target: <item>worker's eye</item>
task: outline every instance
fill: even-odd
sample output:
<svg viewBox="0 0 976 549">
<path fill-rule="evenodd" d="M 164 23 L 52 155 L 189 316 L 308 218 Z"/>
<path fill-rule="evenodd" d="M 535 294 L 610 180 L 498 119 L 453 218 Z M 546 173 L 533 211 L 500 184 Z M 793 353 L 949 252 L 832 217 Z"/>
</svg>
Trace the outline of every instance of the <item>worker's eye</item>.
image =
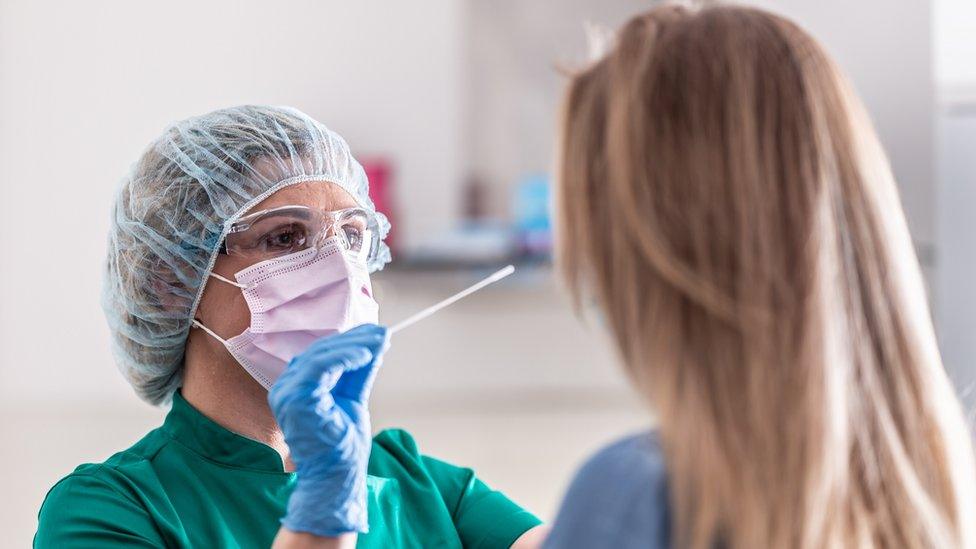
<svg viewBox="0 0 976 549">
<path fill-rule="evenodd" d="M 343 226 L 343 232 L 350 249 L 353 250 L 358 250 L 362 248 L 363 235 L 362 230 L 357 227 L 350 225 Z"/>
<path fill-rule="evenodd" d="M 298 223 L 291 223 L 286 225 L 280 226 L 264 234 L 260 241 L 260 247 L 267 252 L 273 253 L 303 249 L 308 241 L 308 232 L 304 226 Z"/>
<path fill-rule="evenodd" d="M 364 236 L 367 226 L 367 220 L 364 214 L 355 212 L 338 221 L 337 223 L 351 251 L 359 251 L 363 245 Z"/>
</svg>

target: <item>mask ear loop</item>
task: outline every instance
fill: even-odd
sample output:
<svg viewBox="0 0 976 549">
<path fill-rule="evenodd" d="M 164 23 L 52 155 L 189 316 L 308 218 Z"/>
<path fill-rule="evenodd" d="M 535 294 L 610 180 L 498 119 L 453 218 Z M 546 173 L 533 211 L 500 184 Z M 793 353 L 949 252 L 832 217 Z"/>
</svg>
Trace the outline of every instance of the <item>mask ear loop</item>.
<svg viewBox="0 0 976 549">
<path fill-rule="evenodd" d="M 221 343 L 226 347 L 229 347 L 228 342 L 215 333 L 215 332 L 208 328 L 196 319 L 192 319 L 192 325 L 201 329 Z"/>
<path fill-rule="evenodd" d="M 191 323 L 192 325 L 201 329 L 221 343 L 226 347 L 229 346 L 227 341 L 218 335 L 213 331 L 194 318 Z M 242 289 L 247 289 L 249 286 L 237 282 L 224 277 L 218 274 L 212 272 L 208 275 L 217 279 Z"/>
<path fill-rule="evenodd" d="M 249 286 L 231 280 L 215 273 L 211 272 L 209 275 L 217 279 L 242 289 L 247 289 Z"/>
</svg>

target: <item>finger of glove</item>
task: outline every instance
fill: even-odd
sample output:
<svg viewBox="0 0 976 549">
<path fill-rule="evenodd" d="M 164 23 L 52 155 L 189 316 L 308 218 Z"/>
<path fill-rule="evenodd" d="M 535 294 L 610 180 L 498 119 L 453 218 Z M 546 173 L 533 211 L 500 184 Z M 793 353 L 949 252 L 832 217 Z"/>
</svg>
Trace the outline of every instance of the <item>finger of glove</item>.
<svg viewBox="0 0 976 549">
<path fill-rule="evenodd" d="M 318 387 L 326 384 L 327 390 L 331 390 L 344 372 L 361 368 L 372 363 L 375 356 L 371 346 L 367 343 L 351 343 L 340 348 L 323 350 L 306 355 L 291 376 L 294 384 L 302 384 L 311 383 Z"/>
<path fill-rule="evenodd" d="M 354 341 L 351 336 L 355 331 L 356 335 L 354 340 L 359 343 L 363 343 L 370 348 L 376 358 L 380 359 L 385 352 L 389 349 L 390 342 L 390 338 L 388 330 L 385 326 L 367 324 L 360 326 L 342 334 L 343 336 L 350 335 L 350 341 Z"/>
<path fill-rule="evenodd" d="M 292 359 L 280 378 L 290 378 L 301 375 L 307 371 L 307 362 L 320 359 L 323 354 L 336 350 L 354 347 L 370 349 L 376 348 L 379 335 L 371 334 L 362 334 L 343 338 L 339 341 L 328 341 L 328 344 L 323 344 L 332 337 L 319 339 L 303 352 Z"/>
<path fill-rule="evenodd" d="M 361 368 L 373 362 L 373 353 L 364 345 L 353 345 L 340 349 L 325 350 L 315 353 L 303 355 L 302 361 L 292 360 L 286 375 L 281 376 L 269 392 L 269 402 L 275 411 L 290 400 L 312 398 L 316 391 L 331 391 L 340 378 L 342 373 L 347 370 Z"/>
<path fill-rule="evenodd" d="M 355 418 L 335 402 L 328 392 L 324 392 L 311 402 L 306 402 L 301 406 L 292 405 L 279 416 L 276 416 L 290 450 L 292 459 L 299 468 L 306 468 L 322 461 L 332 462 L 336 452 L 342 452 L 341 446 L 344 441 L 348 441 L 352 429 L 360 430 Z"/>
<path fill-rule="evenodd" d="M 337 350 L 352 347 L 362 347 L 368 349 L 373 354 L 373 361 L 368 365 L 375 366 L 389 347 L 390 338 L 386 327 L 366 324 L 358 327 L 337 336 L 322 339 L 324 344 L 320 347 L 315 344 L 307 351 L 303 353 L 302 360 L 308 360 L 322 352 L 329 352 L 333 349 Z M 362 385 L 362 381 L 370 376 L 370 372 L 364 372 L 359 375 L 351 376 L 349 381 L 360 380 L 356 385 Z M 357 365 L 346 368 L 348 370 L 355 370 Z"/>
<path fill-rule="evenodd" d="M 385 338 L 386 328 L 373 324 L 365 324 L 343 332 L 331 335 L 320 338 L 313 342 L 302 354 L 319 351 L 325 349 L 342 347 L 350 342 L 357 341 L 372 341 L 378 338 Z"/>
<path fill-rule="evenodd" d="M 377 346 L 372 349 L 373 359 L 369 364 L 361 368 L 345 371 L 341 376 L 332 392 L 338 398 L 344 398 L 356 401 L 364 404 L 368 401 L 375 379 L 382 364 L 383 356 L 389 348 L 390 343 L 388 334 L 384 328 L 383 339 Z"/>
<path fill-rule="evenodd" d="M 357 340 L 364 337 L 386 337 L 386 328 L 375 324 L 362 324 L 346 331 L 319 338 L 309 345 L 308 350 L 312 350 L 321 347 L 336 347 L 344 345 L 346 341 L 353 340 Z"/>
<path fill-rule="evenodd" d="M 332 393 L 337 399 L 345 399 L 354 401 L 365 404 L 368 400 L 374 382 L 379 369 L 379 364 L 374 360 L 370 365 L 354 370 L 345 372 L 336 383 Z"/>
</svg>

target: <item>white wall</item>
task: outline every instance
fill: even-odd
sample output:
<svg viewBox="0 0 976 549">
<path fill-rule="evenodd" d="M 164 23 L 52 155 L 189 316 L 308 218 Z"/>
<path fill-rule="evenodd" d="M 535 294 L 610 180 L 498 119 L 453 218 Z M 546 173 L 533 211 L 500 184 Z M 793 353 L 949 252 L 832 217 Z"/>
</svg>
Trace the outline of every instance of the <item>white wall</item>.
<svg viewBox="0 0 976 549">
<path fill-rule="evenodd" d="M 938 274 L 937 293 L 938 329 L 943 359 L 955 382 L 962 391 L 967 408 L 976 412 L 976 305 L 976 242 L 973 219 L 976 208 L 976 3 L 969 0 L 937 0 L 935 4 L 936 56 L 937 77 L 940 87 L 940 107 L 937 127 L 939 187 L 938 194 Z"/>
<path fill-rule="evenodd" d="M 934 0 L 933 5 L 933 20 L 936 76 L 940 88 L 953 94 L 965 90 L 976 91 L 976 3 L 972 0 Z"/>
<path fill-rule="evenodd" d="M 288 104 L 301 108 L 345 136 L 357 154 L 384 153 L 394 157 L 402 209 L 419 214 L 403 218 L 400 234 L 412 241 L 451 222 L 457 201 L 454 192 L 459 166 L 459 56 L 461 4 L 454 0 L 430 0 L 418 3 L 370 1 L 207 2 L 180 0 L 165 2 L 0 0 L 0 251 L 0 402 L 129 395 L 109 356 L 106 331 L 98 303 L 109 208 L 117 182 L 145 146 L 173 120 L 240 103 Z"/>
<path fill-rule="evenodd" d="M 939 265 L 937 291 L 938 328 L 943 359 L 957 385 L 962 390 L 968 409 L 976 410 L 976 332 L 974 320 L 976 313 L 976 243 L 972 221 L 976 206 L 976 60 L 976 3 L 969 0 L 936 0 L 934 7 L 936 74 L 940 89 L 940 107 L 937 121 L 938 165 L 938 259 Z"/>
<path fill-rule="evenodd" d="M 972 103 L 946 107 L 939 120 L 939 164 L 940 172 L 938 241 L 939 245 L 939 260 L 937 302 L 939 314 L 938 330 L 943 359 L 950 374 L 963 395 L 967 409 L 976 410 L 976 301 L 976 232 L 973 221 L 976 210 L 976 97 Z"/>
</svg>

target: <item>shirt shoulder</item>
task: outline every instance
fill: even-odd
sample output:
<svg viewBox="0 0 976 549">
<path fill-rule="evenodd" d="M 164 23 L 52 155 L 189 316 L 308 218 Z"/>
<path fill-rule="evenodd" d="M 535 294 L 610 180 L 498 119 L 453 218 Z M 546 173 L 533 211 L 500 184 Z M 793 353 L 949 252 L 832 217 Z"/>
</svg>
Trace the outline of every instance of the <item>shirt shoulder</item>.
<svg viewBox="0 0 976 549">
<path fill-rule="evenodd" d="M 501 492 L 493 489 L 479 479 L 471 468 L 457 466 L 423 454 L 412 436 L 402 429 L 390 429 L 378 433 L 374 438 L 369 473 L 394 479 L 400 481 L 410 477 L 409 486 L 403 486 L 403 501 L 410 499 L 423 506 L 425 513 L 433 513 L 435 507 L 440 508 L 445 519 L 450 521 L 462 546 L 480 549 L 508 547 L 522 534 L 541 523 L 534 515 L 514 502 Z"/>
<path fill-rule="evenodd" d="M 407 431 L 400 429 L 386 429 L 374 435 L 368 465 L 368 474 L 380 476 L 397 476 L 405 473 L 418 474 L 423 472 L 423 457 L 415 440 Z"/>
<path fill-rule="evenodd" d="M 34 547 L 74 547 L 97 546 L 111 547 L 120 546 L 151 547 L 164 546 L 149 512 L 129 490 L 125 477 L 116 470 L 101 464 L 84 464 L 58 482 L 49 490 L 38 514 L 38 528 L 34 541 Z"/>
<path fill-rule="evenodd" d="M 386 452 L 398 454 L 404 454 L 419 457 L 420 453 L 416 442 L 410 433 L 405 430 L 396 428 L 382 430 L 373 437 L 373 448 L 379 447 Z"/>
<path fill-rule="evenodd" d="M 621 439 L 603 448 L 587 460 L 572 480 L 545 546 L 551 548 L 589 547 L 642 548 L 668 548 L 670 519 L 668 508 L 667 475 L 663 457 L 656 434 L 645 432 Z"/>
<path fill-rule="evenodd" d="M 172 438 L 161 428 L 157 428 L 150 431 L 138 441 L 128 448 L 113 455 L 104 461 L 101 465 L 108 468 L 123 468 L 129 465 L 153 460 L 163 447 L 172 442 Z"/>
<path fill-rule="evenodd" d="M 85 463 L 76 467 L 74 471 L 59 481 L 51 490 L 49 494 L 63 484 L 67 486 L 85 482 L 104 485 L 122 491 L 128 483 L 126 477 L 139 476 L 148 463 L 152 461 L 159 452 L 171 440 L 159 429 L 154 429 L 130 447 L 114 454 L 101 463 Z"/>
<path fill-rule="evenodd" d="M 60 480 L 48 491 L 38 513 L 38 528 L 35 540 L 35 547 L 60 546 L 71 547 L 97 541 L 110 546 L 115 540 L 138 546 L 141 540 L 156 540 L 157 532 L 151 515 L 142 500 L 140 478 L 152 474 L 150 462 L 169 439 L 157 430 L 153 430 L 129 448 L 111 456 L 103 462 L 81 464 L 72 472 Z"/>
</svg>

